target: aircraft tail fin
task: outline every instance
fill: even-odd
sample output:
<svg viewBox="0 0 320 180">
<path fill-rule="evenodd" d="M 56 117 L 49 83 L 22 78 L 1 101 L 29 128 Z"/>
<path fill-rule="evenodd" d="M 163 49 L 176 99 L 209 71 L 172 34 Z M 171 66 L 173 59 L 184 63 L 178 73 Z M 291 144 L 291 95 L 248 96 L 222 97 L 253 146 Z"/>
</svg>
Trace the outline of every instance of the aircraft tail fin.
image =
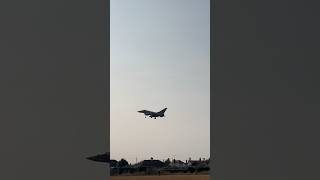
<svg viewBox="0 0 320 180">
<path fill-rule="evenodd" d="M 166 113 L 164 112 L 168 109 L 166 108 L 165 108 L 158 113 Z"/>
</svg>

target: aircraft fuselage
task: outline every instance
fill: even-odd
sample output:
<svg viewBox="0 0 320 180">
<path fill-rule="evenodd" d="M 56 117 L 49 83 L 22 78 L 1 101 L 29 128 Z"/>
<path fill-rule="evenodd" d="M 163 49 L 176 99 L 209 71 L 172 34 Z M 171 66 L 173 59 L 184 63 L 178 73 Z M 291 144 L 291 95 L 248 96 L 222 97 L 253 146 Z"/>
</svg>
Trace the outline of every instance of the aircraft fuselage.
<svg viewBox="0 0 320 180">
<path fill-rule="evenodd" d="M 164 114 L 167 108 L 164 108 L 164 109 L 158 112 L 154 112 L 146 110 L 137 111 L 140 113 L 142 113 L 146 116 L 145 117 L 149 116 L 150 118 L 154 118 L 156 119 L 158 117 L 164 117 Z"/>
</svg>

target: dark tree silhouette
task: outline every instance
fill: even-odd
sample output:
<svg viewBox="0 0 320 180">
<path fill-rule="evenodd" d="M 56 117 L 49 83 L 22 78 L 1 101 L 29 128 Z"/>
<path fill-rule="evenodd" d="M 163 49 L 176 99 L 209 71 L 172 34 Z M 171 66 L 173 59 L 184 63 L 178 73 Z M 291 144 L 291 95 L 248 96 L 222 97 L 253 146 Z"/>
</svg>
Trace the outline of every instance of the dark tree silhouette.
<svg viewBox="0 0 320 180">
<path fill-rule="evenodd" d="M 117 167 L 118 163 L 116 160 L 110 160 L 110 167 Z"/>
<path fill-rule="evenodd" d="M 125 159 L 121 159 L 118 163 L 118 167 L 119 167 L 122 168 L 120 167 L 125 167 L 129 165 L 129 164 Z"/>
</svg>

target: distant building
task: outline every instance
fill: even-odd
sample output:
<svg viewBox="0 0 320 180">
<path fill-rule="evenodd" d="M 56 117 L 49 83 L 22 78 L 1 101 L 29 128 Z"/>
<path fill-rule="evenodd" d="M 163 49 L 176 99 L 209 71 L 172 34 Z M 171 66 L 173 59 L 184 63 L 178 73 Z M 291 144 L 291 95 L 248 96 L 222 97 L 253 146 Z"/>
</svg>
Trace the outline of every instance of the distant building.
<svg viewBox="0 0 320 180">
<path fill-rule="evenodd" d="M 165 167 L 165 163 L 159 160 L 155 160 L 152 158 L 149 160 L 144 160 L 134 165 L 137 167 L 152 168 L 158 168 Z"/>
<path fill-rule="evenodd" d="M 158 169 L 161 168 L 165 167 L 166 166 L 165 163 L 159 160 L 155 160 L 152 158 L 149 160 L 144 160 L 134 165 L 134 167 L 146 172 L 146 174 L 156 174 L 158 173 Z"/>
<path fill-rule="evenodd" d="M 169 166 L 177 168 L 183 168 L 187 166 L 187 163 L 184 162 L 180 160 L 177 160 L 173 159 L 173 160 L 169 165 Z"/>
<path fill-rule="evenodd" d="M 188 165 L 189 166 L 209 166 L 210 160 L 209 158 L 208 160 L 199 158 L 199 160 L 191 160 L 191 158 L 189 158 Z"/>
</svg>

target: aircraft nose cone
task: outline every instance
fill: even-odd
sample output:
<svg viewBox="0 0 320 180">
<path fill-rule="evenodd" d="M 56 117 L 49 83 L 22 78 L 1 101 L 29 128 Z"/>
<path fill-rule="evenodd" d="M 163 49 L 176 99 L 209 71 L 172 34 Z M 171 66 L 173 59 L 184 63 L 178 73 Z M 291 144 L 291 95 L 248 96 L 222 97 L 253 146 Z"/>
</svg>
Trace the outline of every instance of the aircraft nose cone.
<svg viewBox="0 0 320 180">
<path fill-rule="evenodd" d="M 144 112 L 141 110 L 137 112 L 142 113 Z"/>
<path fill-rule="evenodd" d="M 87 159 L 98 162 L 104 162 L 108 163 L 110 161 L 110 157 L 109 153 L 104 153 L 106 154 L 100 154 L 95 156 L 89 157 L 87 157 Z"/>
</svg>

